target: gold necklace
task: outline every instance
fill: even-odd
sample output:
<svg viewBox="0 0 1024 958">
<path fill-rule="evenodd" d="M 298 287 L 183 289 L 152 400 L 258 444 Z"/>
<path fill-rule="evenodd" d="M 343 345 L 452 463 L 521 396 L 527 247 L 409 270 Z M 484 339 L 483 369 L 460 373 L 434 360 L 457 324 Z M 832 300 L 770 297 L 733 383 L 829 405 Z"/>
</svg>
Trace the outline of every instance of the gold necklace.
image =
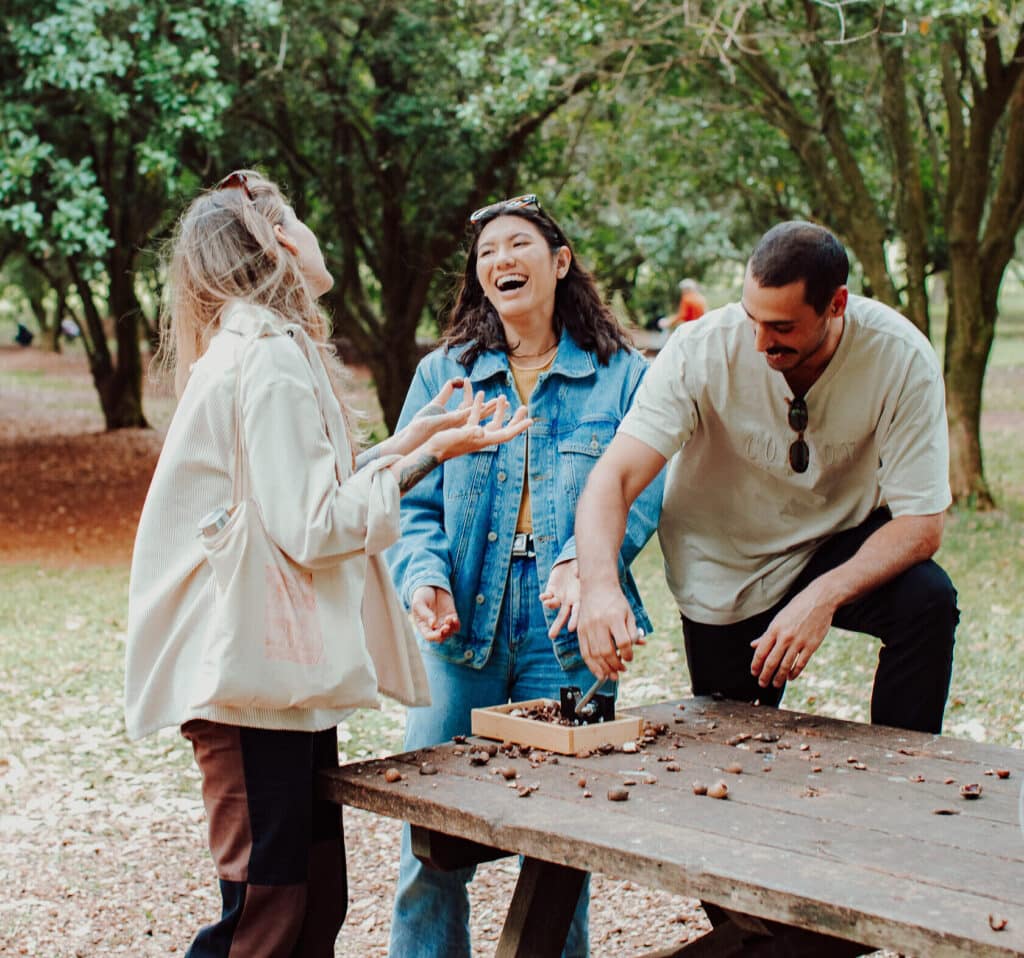
<svg viewBox="0 0 1024 958">
<path fill-rule="evenodd" d="M 547 354 L 558 348 L 558 340 L 553 345 L 540 352 L 531 354 L 510 353 L 510 356 L 513 355 L 517 358 L 529 359 L 530 358 L 538 358 Z"/>
<path fill-rule="evenodd" d="M 510 354 L 509 359 L 509 365 L 514 369 L 521 371 L 536 371 L 544 369 L 552 362 L 555 357 L 553 355 L 538 365 L 532 366 L 524 366 L 513 362 Z M 557 343 L 556 346 L 546 352 L 549 353 L 557 349 Z M 546 355 L 545 352 L 537 355 L 541 356 Z"/>
</svg>

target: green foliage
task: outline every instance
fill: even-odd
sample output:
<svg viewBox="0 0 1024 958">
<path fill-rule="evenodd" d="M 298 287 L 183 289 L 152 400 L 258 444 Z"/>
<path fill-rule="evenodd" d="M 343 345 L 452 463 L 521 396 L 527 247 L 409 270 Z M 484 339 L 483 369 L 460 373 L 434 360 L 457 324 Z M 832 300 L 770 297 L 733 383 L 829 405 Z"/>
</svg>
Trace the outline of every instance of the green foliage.
<svg viewBox="0 0 1024 958">
<path fill-rule="evenodd" d="M 144 249 L 152 246 L 182 198 L 193 191 L 223 131 L 222 121 L 238 91 L 240 70 L 249 70 L 251 47 L 244 38 L 250 27 L 269 27 L 277 21 L 281 4 L 265 0 L 249 3 L 227 0 L 212 4 L 142 0 L 59 0 L 39 6 L 18 4 L 0 41 L 0 216 L 0 258 L 7 249 L 18 249 L 55 289 L 73 283 L 85 322 L 84 339 L 109 428 L 145 425 L 141 407 L 141 363 L 139 359 L 139 301 L 133 280 Z M 116 355 L 108 345 L 104 314 L 111 315 L 117 343 Z"/>
<path fill-rule="evenodd" d="M 8 208 L 4 226 L 22 236 L 30 251 L 44 260 L 56 254 L 74 259 L 88 276 L 106 269 L 105 253 L 123 239 L 141 246 L 177 190 L 190 138 L 215 141 L 232 94 L 232 85 L 219 75 L 219 52 L 233 17 L 273 17 L 278 5 L 225 3 L 212 7 L 185 3 L 172 5 L 105 0 L 53 4 L 48 16 L 28 7 L 9 27 L 4 52 L 16 68 L 7 75 L 0 121 L 2 159 L 0 197 Z M 126 205 L 140 215 L 138 227 L 127 231 L 115 225 Z"/>
<path fill-rule="evenodd" d="M 614 94 L 599 89 L 552 120 L 544 131 L 545 154 L 533 151 L 531 169 L 543 187 L 539 189 L 576 243 L 578 252 L 608 292 L 619 292 L 640 322 L 675 309 L 678 298 L 677 282 L 685 276 L 704 278 L 723 265 L 744 259 L 745 215 L 737 196 L 724 189 L 706 192 L 700 176 L 709 169 L 720 169 L 735 149 L 710 147 L 712 117 L 682 90 L 652 89 L 646 79 L 625 82 Z"/>
<path fill-rule="evenodd" d="M 912 283 L 898 254 L 906 238 L 908 182 L 897 167 L 881 60 L 886 43 L 898 45 L 906 70 L 906 100 L 923 196 L 927 272 L 949 268 L 944 193 L 949 180 L 949 125 L 941 83 L 944 43 L 963 34 L 964 63 L 982 80 L 982 43 L 994 30 L 1008 53 L 1024 14 L 1021 2 L 903 0 L 880 7 L 853 0 L 804 4 L 710 0 L 680 6 L 669 2 L 510 0 L 411 0 L 154 2 L 150 0 L 56 0 L 34 5 L 18 0 L 0 41 L 0 256 L 17 247 L 55 275 L 64 259 L 95 280 L 151 266 L 142 258 L 194 191 L 234 166 L 261 166 L 286 185 L 298 211 L 317 232 L 337 282 L 328 304 L 342 332 L 371 361 L 390 421 L 415 363 L 414 331 L 448 301 L 469 210 L 501 196 L 534 188 L 567 227 L 582 258 L 639 319 L 671 309 L 681 276 L 708 278 L 742 260 L 756 235 L 776 220 L 800 215 L 827 222 L 854 248 L 875 292 L 899 300 Z M 1006 141 L 1005 122 L 993 131 L 993 168 Z M 967 120 L 974 105 L 970 82 L 959 87 Z M 112 312 L 131 313 L 132 302 L 112 304 Z"/>
<path fill-rule="evenodd" d="M 0 128 L 0 145 L 6 162 L 0 169 L 0 229 L 20 236 L 22 248 L 31 256 L 44 261 L 56 255 L 82 260 L 84 274 L 90 278 L 99 272 L 105 253 L 113 244 L 104 222 L 108 206 L 93 171 L 91 158 L 85 157 L 76 163 L 57 154 L 56 148 L 19 128 L 5 125 Z"/>
<path fill-rule="evenodd" d="M 593 83 L 610 63 L 621 61 L 618 32 L 626 4 L 589 2 L 570 6 L 547 0 L 503 4 L 408 2 L 348 3 L 340 17 L 335 3 L 307 0 L 287 7 L 281 33 L 288 41 L 274 44 L 266 30 L 259 38 L 262 48 L 277 47 L 279 68 L 253 77 L 246 90 L 245 108 L 232 113 L 229 135 L 239 161 L 257 159 L 286 184 L 297 209 L 317 233 L 337 283 L 328 300 L 340 333 L 352 339 L 371 364 L 389 424 L 393 423 L 416 362 L 414 335 L 428 303 L 440 305 L 451 282 L 439 271 L 450 264 L 464 236 L 467 217 L 474 207 L 517 190 L 521 166 L 545 121 Z"/>
</svg>

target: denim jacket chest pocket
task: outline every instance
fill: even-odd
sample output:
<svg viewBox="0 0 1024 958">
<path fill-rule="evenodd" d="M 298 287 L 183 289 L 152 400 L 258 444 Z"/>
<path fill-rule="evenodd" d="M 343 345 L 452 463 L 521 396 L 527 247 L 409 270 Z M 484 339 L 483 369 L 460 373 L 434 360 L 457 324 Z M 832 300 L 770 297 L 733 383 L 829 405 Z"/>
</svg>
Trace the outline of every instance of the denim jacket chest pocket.
<svg viewBox="0 0 1024 958">
<path fill-rule="evenodd" d="M 590 473 L 598 460 L 608 447 L 615 435 L 617 424 L 614 419 L 606 417 L 596 417 L 580 420 L 572 430 L 558 437 L 556 441 L 558 471 L 561 479 L 560 485 L 562 489 L 571 490 L 574 505 L 579 499 Z"/>
<path fill-rule="evenodd" d="M 493 480 L 495 465 L 497 458 L 497 447 L 490 447 L 478 451 L 460 456 L 450 460 L 444 465 L 444 495 L 447 500 L 470 499 L 478 498 L 489 482 Z"/>
</svg>

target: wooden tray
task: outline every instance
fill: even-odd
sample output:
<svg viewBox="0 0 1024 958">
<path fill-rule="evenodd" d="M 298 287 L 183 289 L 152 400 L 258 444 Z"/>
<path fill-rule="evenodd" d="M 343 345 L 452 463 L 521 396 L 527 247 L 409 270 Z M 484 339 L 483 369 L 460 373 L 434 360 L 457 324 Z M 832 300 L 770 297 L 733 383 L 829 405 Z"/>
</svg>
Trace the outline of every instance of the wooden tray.
<svg viewBox="0 0 1024 958">
<path fill-rule="evenodd" d="M 474 708 L 471 713 L 471 728 L 474 735 L 533 747 L 563 754 L 573 754 L 586 749 L 594 749 L 604 744 L 619 745 L 639 737 L 642 732 L 642 717 L 626 717 L 603 723 L 575 726 L 567 726 L 509 715 L 512 710 L 555 704 L 553 700 L 541 698 L 485 708 Z"/>
</svg>

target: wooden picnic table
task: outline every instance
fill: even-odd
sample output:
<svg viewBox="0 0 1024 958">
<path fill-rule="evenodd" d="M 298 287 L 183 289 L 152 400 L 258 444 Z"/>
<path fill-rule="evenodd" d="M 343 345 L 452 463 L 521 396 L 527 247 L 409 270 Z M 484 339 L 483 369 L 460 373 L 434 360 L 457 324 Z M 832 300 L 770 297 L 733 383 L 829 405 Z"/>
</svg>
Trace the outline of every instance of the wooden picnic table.
<svg viewBox="0 0 1024 958">
<path fill-rule="evenodd" d="M 498 947 L 498 956 L 559 956 L 585 871 L 592 871 L 700 899 L 714 926 L 706 936 L 656 955 L 854 955 L 885 947 L 922 958 L 1024 955 L 1024 751 L 732 702 L 698 698 L 628 710 L 665 729 L 637 749 L 577 756 L 522 755 L 517 746 L 505 746 L 485 765 L 471 765 L 468 752 L 481 738 L 354 764 L 324 773 L 321 792 L 333 801 L 411 822 L 415 849 L 427 862 L 443 869 L 520 853 L 525 859 Z M 728 782 L 727 800 L 693 794 L 692 782 Z M 964 784 L 981 784 L 981 798 L 966 801 L 959 792 Z M 628 781 L 628 801 L 609 801 L 606 793 Z M 518 771 L 511 783 L 496 769 L 510 767 Z M 385 770 L 399 769 L 402 780 L 388 782 Z M 423 762 L 434 766 L 436 774 L 420 774 Z"/>
</svg>

